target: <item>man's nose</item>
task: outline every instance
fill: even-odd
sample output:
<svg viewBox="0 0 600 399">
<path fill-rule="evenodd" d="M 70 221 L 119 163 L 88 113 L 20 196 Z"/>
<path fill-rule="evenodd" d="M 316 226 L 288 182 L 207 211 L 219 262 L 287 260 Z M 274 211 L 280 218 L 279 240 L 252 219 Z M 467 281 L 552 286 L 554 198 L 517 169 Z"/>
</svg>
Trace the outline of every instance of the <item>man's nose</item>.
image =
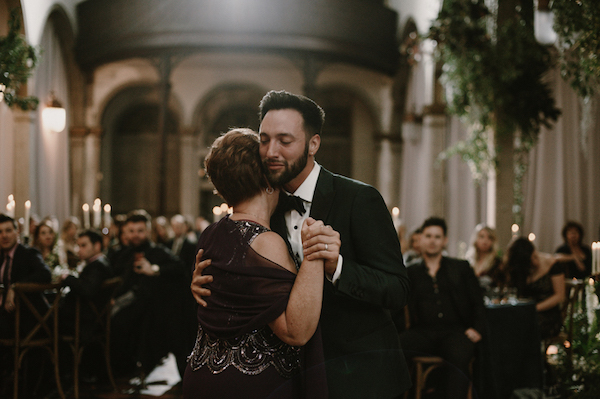
<svg viewBox="0 0 600 399">
<path fill-rule="evenodd" d="M 277 158 L 278 154 L 278 147 L 276 143 L 274 142 L 269 142 L 271 143 L 267 144 L 267 150 L 266 154 L 267 158 Z"/>
</svg>

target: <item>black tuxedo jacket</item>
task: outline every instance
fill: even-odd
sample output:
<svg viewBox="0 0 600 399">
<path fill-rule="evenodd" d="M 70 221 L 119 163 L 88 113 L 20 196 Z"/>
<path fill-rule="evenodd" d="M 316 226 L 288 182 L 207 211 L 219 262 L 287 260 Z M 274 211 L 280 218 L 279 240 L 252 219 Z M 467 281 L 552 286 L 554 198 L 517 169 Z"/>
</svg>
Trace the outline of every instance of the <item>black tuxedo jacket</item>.
<svg viewBox="0 0 600 399">
<path fill-rule="evenodd" d="M 446 257 L 442 257 L 440 268 L 437 274 L 443 273 L 447 278 L 451 286 L 450 296 L 455 309 L 462 325 L 464 329 L 473 328 L 483 335 L 485 332 L 485 308 L 481 289 L 478 280 L 468 262 L 464 260 Z M 422 259 L 420 262 L 408 268 L 408 273 L 416 293 L 422 277 L 427 273 L 426 266 Z M 411 325 L 416 327 L 420 325 L 419 314 L 417 307 L 418 298 L 412 296 L 409 305 L 409 312 L 411 320 Z"/>
<path fill-rule="evenodd" d="M 389 309 L 400 309 L 405 306 L 409 291 L 409 280 L 404 266 L 399 242 L 390 214 L 382 197 L 376 189 L 363 183 L 334 174 L 322 168 L 317 183 L 309 216 L 324 222 L 340 233 L 341 241 L 340 253 L 343 257 L 342 273 L 335 285 L 327 280 L 325 282 L 321 322 L 330 398 L 382 399 L 399 397 L 410 385 L 410 379 L 402 351 L 399 344 L 398 334 L 390 315 Z M 287 240 L 287 231 L 283 211 L 277 208 L 271 220 L 271 228 Z"/>
<path fill-rule="evenodd" d="M 61 323 L 67 328 L 73 325 L 75 314 L 75 306 L 77 295 L 86 300 L 81 302 L 82 308 L 80 312 L 81 316 L 81 321 L 84 325 L 95 321 L 95 316 L 88 304 L 87 300 L 92 300 L 98 309 L 106 303 L 109 298 L 100 294 L 102 283 L 113 276 L 112 270 L 106 257 L 102 256 L 94 261 L 87 264 L 82 270 L 78 277 L 72 276 L 68 276 L 63 282 L 63 286 L 70 286 L 70 291 L 66 296 L 61 306 Z"/>
</svg>

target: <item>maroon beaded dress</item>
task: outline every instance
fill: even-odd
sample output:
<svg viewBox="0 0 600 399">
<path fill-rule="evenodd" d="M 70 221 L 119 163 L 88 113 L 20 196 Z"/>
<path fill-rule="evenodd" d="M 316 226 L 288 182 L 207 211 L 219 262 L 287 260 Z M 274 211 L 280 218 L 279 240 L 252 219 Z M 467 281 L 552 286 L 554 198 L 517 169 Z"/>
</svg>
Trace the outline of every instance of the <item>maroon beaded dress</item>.
<svg viewBox="0 0 600 399">
<path fill-rule="evenodd" d="M 208 227 L 201 236 L 198 247 L 204 249 L 204 258 L 211 259 L 211 265 L 203 272 L 213 276 L 213 282 L 207 286 L 211 291 L 211 296 L 205 298 L 208 306 L 198 308 L 199 329 L 196 343 L 189 358 L 183 384 L 183 399 L 213 399 L 218 398 L 237 399 L 289 399 L 310 399 L 328 398 L 321 338 L 319 329 L 304 347 L 296 347 L 285 344 L 269 329 L 268 324 L 284 313 L 295 278 L 295 274 L 258 254 L 249 246 L 257 236 L 269 230 L 262 225 L 249 221 L 238 221 L 225 217 L 220 221 Z"/>
</svg>

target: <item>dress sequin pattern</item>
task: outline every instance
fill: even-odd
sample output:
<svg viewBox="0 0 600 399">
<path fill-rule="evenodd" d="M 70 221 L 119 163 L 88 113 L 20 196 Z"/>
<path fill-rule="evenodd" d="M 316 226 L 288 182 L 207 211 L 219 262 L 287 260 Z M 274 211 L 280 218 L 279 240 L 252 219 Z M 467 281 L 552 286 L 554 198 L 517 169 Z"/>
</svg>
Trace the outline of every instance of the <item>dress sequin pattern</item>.
<svg viewBox="0 0 600 399">
<path fill-rule="evenodd" d="M 196 342 L 188 361 L 192 370 L 196 371 L 202 367 L 207 367 L 213 374 L 217 374 L 232 366 L 244 374 L 249 375 L 257 375 L 272 365 L 283 378 L 290 378 L 298 372 L 301 366 L 300 347 L 291 346 L 283 342 L 267 327 L 249 333 L 233 339 L 221 339 L 211 337 L 199 326 Z M 270 230 L 259 224 L 248 221 L 238 221 L 232 220 L 241 233 L 251 243 L 260 234 Z"/>
</svg>

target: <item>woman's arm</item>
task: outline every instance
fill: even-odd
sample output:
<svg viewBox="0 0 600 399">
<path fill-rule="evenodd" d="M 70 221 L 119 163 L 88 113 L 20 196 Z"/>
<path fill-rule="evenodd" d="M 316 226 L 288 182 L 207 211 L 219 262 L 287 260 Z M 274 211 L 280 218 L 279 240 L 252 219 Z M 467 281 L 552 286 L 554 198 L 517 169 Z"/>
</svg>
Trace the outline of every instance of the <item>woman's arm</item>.
<svg viewBox="0 0 600 399">
<path fill-rule="evenodd" d="M 310 261 L 305 258 L 301 266 L 291 291 L 286 310 L 276 319 L 268 325 L 284 343 L 295 346 L 302 346 L 311 338 L 316 330 L 320 317 L 323 291 L 324 271 L 323 259 Z M 286 244 L 278 234 L 273 232 L 269 232 L 260 235 L 254 240 L 252 247 L 257 253 L 295 273 L 296 268 L 288 252 Z M 302 228 L 302 238 L 304 242 L 312 234 L 305 221 Z"/>
<path fill-rule="evenodd" d="M 540 302 L 536 303 L 536 311 L 544 311 L 552 308 L 560 304 L 564 301 L 565 297 L 565 281 L 564 274 L 559 274 L 555 275 L 552 275 L 551 278 L 553 289 L 554 294 Z"/>
</svg>

